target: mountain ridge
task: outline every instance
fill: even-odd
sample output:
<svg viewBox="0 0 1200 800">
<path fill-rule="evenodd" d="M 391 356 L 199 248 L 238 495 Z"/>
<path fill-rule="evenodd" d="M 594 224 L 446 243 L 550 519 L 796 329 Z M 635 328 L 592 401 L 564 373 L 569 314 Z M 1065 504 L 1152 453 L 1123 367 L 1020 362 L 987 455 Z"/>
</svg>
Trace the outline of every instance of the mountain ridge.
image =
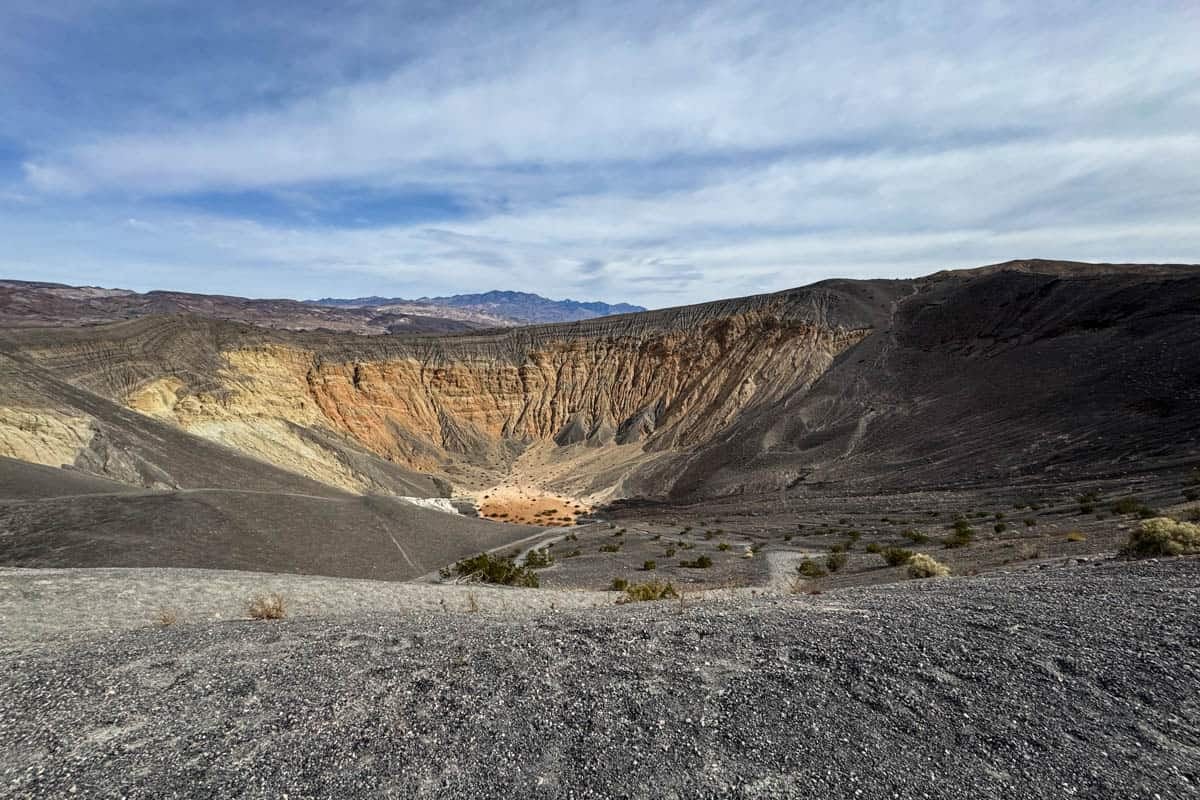
<svg viewBox="0 0 1200 800">
<path fill-rule="evenodd" d="M 485 292 L 408 299 L 396 297 L 390 298 L 375 295 L 355 298 L 324 298 L 302 301 L 307 304 L 339 308 L 371 308 L 386 309 L 428 306 L 474 311 L 504 320 L 528 323 L 568 322 L 604 316 L 647 311 L 646 307 L 625 303 L 610 304 L 598 301 L 580 301 L 569 298 L 554 300 L 535 293 L 496 289 Z"/>
</svg>

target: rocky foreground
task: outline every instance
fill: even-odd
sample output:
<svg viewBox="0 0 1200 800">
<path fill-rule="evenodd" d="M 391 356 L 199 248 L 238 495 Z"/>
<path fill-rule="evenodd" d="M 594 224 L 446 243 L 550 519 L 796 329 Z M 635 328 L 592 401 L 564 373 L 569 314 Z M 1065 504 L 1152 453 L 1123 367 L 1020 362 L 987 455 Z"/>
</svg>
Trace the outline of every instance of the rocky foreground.
<svg viewBox="0 0 1200 800">
<path fill-rule="evenodd" d="M 0 681 L 0 795 L 16 797 L 554 797 L 1179 798 L 1200 796 L 1200 558 L 1136 563 L 1108 562 L 974 578 L 925 581 L 786 598 L 687 605 L 668 603 L 539 614 L 397 613 L 184 625 L 29 645 L 6 644 Z"/>
</svg>

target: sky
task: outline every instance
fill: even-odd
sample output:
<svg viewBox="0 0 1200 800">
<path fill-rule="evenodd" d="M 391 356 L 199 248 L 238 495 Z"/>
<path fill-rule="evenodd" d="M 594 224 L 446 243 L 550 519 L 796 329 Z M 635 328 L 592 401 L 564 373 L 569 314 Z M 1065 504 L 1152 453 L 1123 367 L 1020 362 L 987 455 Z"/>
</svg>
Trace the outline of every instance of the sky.
<svg viewBox="0 0 1200 800">
<path fill-rule="evenodd" d="M 262 297 L 419 296 L 506 289 L 659 307 L 782 289 L 832 277 L 904 277 L 1029 257 L 1100 261 L 1200 263 L 1200 2 L 803 2 L 402 2 L 6 0 L 0 6 L 0 277 L 143 289 L 157 288 Z"/>
</svg>

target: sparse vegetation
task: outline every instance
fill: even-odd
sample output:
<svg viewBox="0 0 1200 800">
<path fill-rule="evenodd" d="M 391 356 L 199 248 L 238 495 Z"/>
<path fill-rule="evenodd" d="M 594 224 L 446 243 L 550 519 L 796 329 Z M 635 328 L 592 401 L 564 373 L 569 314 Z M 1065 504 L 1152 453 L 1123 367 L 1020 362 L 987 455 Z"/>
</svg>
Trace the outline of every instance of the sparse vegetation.
<svg viewBox="0 0 1200 800">
<path fill-rule="evenodd" d="M 915 529 L 909 529 L 903 530 L 902 535 L 915 544 L 924 544 L 929 542 L 930 537 L 922 532 Z"/>
<path fill-rule="evenodd" d="M 674 556 L 676 552 L 676 548 L 672 547 L 668 547 L 664 552 L 664 557 L 670 557 Z"/>
<path fill-rule="evenodd" d="M 844 552 L 834 552 L 829 554 L 826 559 L 826 567 L 829 572 L 837 572 L 845 566 L 848 560 L 848 555 Z"/>
<path fill-rule="evenodd" d="M 624 591 L 629 587 L 629 582 L 623 578 L 613 578 L 610 584 L 610 590 L 615 591 Z"/>
<path fill-rule="evenodd" d="M 1071 531 L 1066 534 L 1066 541 L 1075 543 L 1079 542 L 1083 542 L 1087 540 L 1087 536 L 1080 531 Z"/>
<path fill-rule="evenodd" d="M 953 533 L 942 542 L 947 549 L 961 548 L 969 544 L 973 540 L 974 532 L 965 518 L 958 518 L 953 524 Z"/>
<path fill-rule="evenodd" d="M 274 592 L 254 596 L 247 605 L 247 611 L 249 618 L 257 620 L 275 620 L 284 618 L 286 614 L 286 605 L 283 596 Z"/>
<path fill-rule="evenodd" d="M 803 578 L 812 579 L 824 577 L 828 572 L 816 562 L 809 558 L 804 558 L 796 569 L 797 573 Z"/>
<path fill-rule="evenodd" d="M 898 566 L 904 564 L 913 556 L 913 552 L 904 548 L 894 547 L 889 547 L 883 550 L 881 554 L 888 566 Z"/>
<path fill-rule="evenodd" d="M 1157 512 L 1144 504 L 1136 497 L 1127 497 L 1118 501 L 1111 506 L 1111 511 L 1116 514 L 1125 515 L 1133 514 L 1144 520 L 1154 518 Z"/>
<path fill-rule="evenodd" d="M 163 608 L 158 611 L 155 620 L 161 626 L 166 627 L 175 624 L 178 619 L 178 615 L 175 609 L 171 608 Z"/>
<path fill-rule="evenodd" d="M 621 543 L 616 543 L 614 544 L 605 544 L 600 546 L 599 551 L 606 553 L 615 553 L 620 552 L 621 548 Z"/>
<path fill-rule="evenodd" d="M 728 551 L 730 547 L 729 543 L 725 542 L 718 543 L 718 550 L 723 552 Z"/>
<path fill-rule="evenodd" d="M 537 575 L 528 567 L 516 564 L 512 556 L 498 556 L 486 553 L 481 554 L 463 559 L 452 566 L 442 570 L 441 574 L 443 578 L 455 578 L 466 581 L 535 588 L 539 585 Z"/>
<path fill-rule="evenodd" d="M 533 549 L 526 555 L 525 562 L 525 566 L 531 569 L 539 569 L 548 567 L 552 565 L 554 560 L 547 548 Z"/>
<path fill-rule="evenodd" d="M 577 548 L 563 553 L 558 557 L 565 559 L 577 557 L 581 555 L 582 553 L 581 549 Z"/>
<path fill-rule="evenodd" d="M 657 569 L 656 561 L 651 559 L 652 560 L 645 560 L 643 563 L 643 571 L 652 571 Z"/>
<path fill-rule="evenodd" d="M 638 584 L 627 585 L 624 590 L 626 595 L 617 601 L 622 604 L 636 602 L 659 601 L 669 599 L 676 599 L 680 596 L 671 583 L 656 580 Z"/>
<path fill-rule="evenodd" d="M 683 560 L 679 562 L 679 566 L 684 568 L 705 569 L 712 567 L 713 563 L 710 557 L 706 555 L 699 555 L 696 559 L 690 560 Z"/>
<path fill-rule="evenodd" d="M 883 548 L 879 543 L 875 542 L 870 542 L 864 548 L 866 552 L 872 554 L 876 554 L 881 553 Z"/>
<path fill-rule="evenodd" d="M 935 577 L 944 577 L 950 575 L 949 567 L 926 554 L 920 553 L 911 556 L 907 563 L 907 573 L 910 577 L 915 579 Z"/>
<path fill-rule="evenodd" d="M 1131 533 L 1128 541 L 1121 551 L 1122 555 L 1134 558 L 1142 558 L 1164 556 L 1173 556 L 1200 553 L 1200 525 L 1178 521 L 1169 517 L 1154 517 L 1143 521 L 1137 529 Z"/>
<path fill-rule="evenodd" d="M 993 529 L 995 533 L 999 534 L 1004 532 L 1008 529 L 1007 523 L 1003 522 L 998 522 L 993 525 Z"/>
<path fill-rule="evenodd" d="M 1035 527 L 1037 524 L 1037 520 L 1033 518 L 1027 518 L 1022 521 L 1026 527 Z"/>
</svg>

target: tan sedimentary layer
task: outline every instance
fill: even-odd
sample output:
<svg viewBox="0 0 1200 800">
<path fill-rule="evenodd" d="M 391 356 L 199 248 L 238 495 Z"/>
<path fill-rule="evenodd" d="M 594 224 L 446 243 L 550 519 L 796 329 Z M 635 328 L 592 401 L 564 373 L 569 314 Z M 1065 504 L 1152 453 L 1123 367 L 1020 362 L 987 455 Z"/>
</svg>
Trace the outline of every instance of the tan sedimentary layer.
<svg viewBox="0 0 1200 800">
<path fill-rule="evenodd" d="M 643 453 L 684 448 L 706 441 L 745 410 L 815 380 L 841 351 L 861 339 L 866 332 L 780 318 L 767 311 L 753 310 L 681 327 L 637 335 L 551 338 L 536 342 L 520 357 L 499 357 L 485 349 L 442 352 L 403 351 L 339 358 L 319 350 L 279 343 L 259 343 L 222 352 L 224 364 L 210 386 L 193 390 L 174 374 L 144 382 L 125 399 L 135 410 L 173 420 L 185 428 L 289 468 L 352 489 L 354 482 L 314 445 L 289 432 L 286 423 L 343 432 L 380 456 L 424 470 L 439 470 L 458 460 L 475 464 L 497 478 L 511 468 L 514 453 L 532 444 L 562 440 L 582 463 L 597 460 L 586 448 L 633 448 Z M 637 463 L 625 452 L 623 462 Z"/>
<path fill-rule="evenodd" d="M 71 415 L 48 409 L 0 407 L 0 456 L 51 466 L 73 465 L 77 457 L 88 445 L 94 432 L 90 419 L 80 415 Z"/>
</svg>

